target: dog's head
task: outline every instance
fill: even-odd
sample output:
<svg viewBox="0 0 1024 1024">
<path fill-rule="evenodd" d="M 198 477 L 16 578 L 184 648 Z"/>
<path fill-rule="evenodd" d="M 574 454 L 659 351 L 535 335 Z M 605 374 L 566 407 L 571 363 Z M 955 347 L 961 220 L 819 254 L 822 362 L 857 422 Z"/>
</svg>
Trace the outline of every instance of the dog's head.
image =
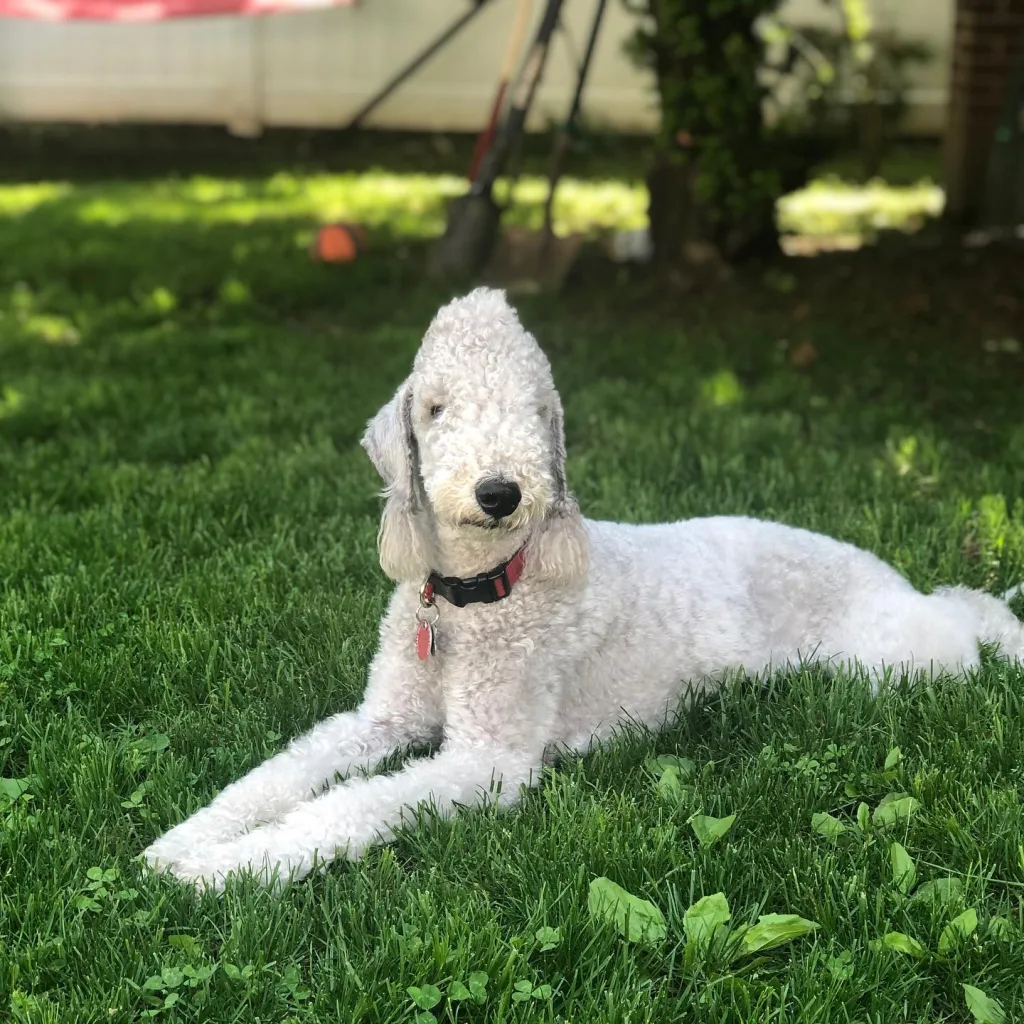
<svg viewBox="0 0 1024 1024">
<path fill-rule="evenodd" d="M 387 574 L 398 581 L 421 581 L 430 569 L 439 532 L 458 543 L 461 538 L 479 548 L 482 543 L 517 537 L 531 540 L 528 555 L 531 571 L 550 577 L 572 577 L 586 570 L 586 541 L 575 502 L 566 486 L 562 408 L 546 357 L 500 291 L 480 288 L 440 309 L 428 328 L 410 376 L 369 423 L 362 443 L 384 481 L 386 501 L 379 536 L 381 564 Z"/>
</svg>

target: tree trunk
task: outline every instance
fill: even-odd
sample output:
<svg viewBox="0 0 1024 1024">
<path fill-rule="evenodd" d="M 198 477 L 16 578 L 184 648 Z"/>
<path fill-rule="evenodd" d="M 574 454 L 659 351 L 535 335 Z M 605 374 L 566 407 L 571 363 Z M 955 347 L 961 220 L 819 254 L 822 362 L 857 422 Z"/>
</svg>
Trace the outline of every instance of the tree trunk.
<svg viewBox="0 0 1024 1024">
<path fill-rule="evenodd" d="M 885 131 L 884 112 L 880 101 L 873 99 L 862 102 L 857 109 L 858 118 L 859 138 L 864 178 L 868 182 L 879 174 L 884 153 Z"/>
<path fill-rule="evenodd" d="M 656 262 L 663 266 L 718 266 L 744 255 L 755 243 L 774 242 L 774 200 L 779 190 L 767 151 L 757 73 L 763 49 L 752 28 L 759 9 L 774 7 L 774 0 L 767 0 L 714 11 L 702 0 L 649 0 L 655 28 L 649 39 L 649 50 L 661 100 L 662 114 L 654 164 L 648 177 L 650 227 Z"/>
<path fill-rule="evenodd" d="M 648 176 L 649 204 L 648 210 L 651 236 L 656 261 L 663 265 L 677 265 L 687 262 L 687 249 L 694 244 L 702 245 L 711 244 L 710 233 L 702 222 L 700 207 L 694 195 L 693 180 L 696 168 L 662 158 L 657 161 Z"/>
</svg>

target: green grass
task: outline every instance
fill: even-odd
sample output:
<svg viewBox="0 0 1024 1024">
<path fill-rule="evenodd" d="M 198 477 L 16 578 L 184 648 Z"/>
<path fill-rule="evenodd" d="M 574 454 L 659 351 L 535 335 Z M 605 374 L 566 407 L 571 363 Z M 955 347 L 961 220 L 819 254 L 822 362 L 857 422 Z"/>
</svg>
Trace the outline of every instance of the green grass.
<svg viewBox="0 0 1024 1024">
<path fill-rule="evenodd" d="M 969 1022 L 964 984 L 1001 1001 L 1009 1022 L 1024 1018 L 1024 678 L 991 662 L 974 679 L 870 697 L 861 681 L 797 672 L 763 686 L 742 682 L 689 710 L 662 736 L 627 734 L 609 750 L 561 766 L 507 815 L 480 812 L 405 832 L 397 842 L 275 897 L 241 882 L 217 900 L 142 873 L 135 858 L 148 842 L 317 719 L 357 702 L 388 588 L 376 564 L 377 479 L 357 443 L 362 426 L 405 373 L 429 315 L 446 296 L 420 280 L 418 239 L 438 228 L 437 182 L 403 190 L 367 180 L 280 176 L 260 181 L 169 179 L 131 184 L 10 186 L 0 190 L 0 789 L 0 1018 L 28 1022 L 173 1021 L 411 1021 L 421 1012 L 456 1021 Z M 570 479 L 588 515 L 646 521 L 717 512 L 756 514 L 820 529 L 876 550 L 922 587 L 954 581 L 998 589 L 1024 576 L 1024 437 L 1020 346 L 985 343 L 1021 336 L 1012 287 L 1020 266 L 925 253 L 872 263 L 810 261 L 688 300 L 607 270 L 558 300 L 531 300 L 522 314 L 550 353 L 566 407 Z M 818 927 L 780 947 L 752 954 L 720 932 L 710 944 L 694 941 L 694 902 L 723 892 L 737 928 L 764 914 L 798 914 Z M 591 884 L 603 876 L 654 904 L 665 918 L 664 937 L 630 943 L 587 908 Z M 315 218 L 331 215 L 369 220 L 378 251 L 346 269 L 311 265 L 302 250 Z M 873 814 L 889 793 L 909 793 L 920 804 L 907 819 Z M 717 842 L 701 845 L 691 815 L 736 819 Z M 915 863 L 916 887 L 893 875 L 893 842 Z M 950 944 L 949 922 L 973 908 L 978 927 Z M 575 210 L 604 209 L 602 195 L 579 184 Z M 949 877 L 944 899 L 921 898 L 922 886 Z M 485 1002 L 449 1000 L 479 986 L 486 972 Z"/>
</svg>

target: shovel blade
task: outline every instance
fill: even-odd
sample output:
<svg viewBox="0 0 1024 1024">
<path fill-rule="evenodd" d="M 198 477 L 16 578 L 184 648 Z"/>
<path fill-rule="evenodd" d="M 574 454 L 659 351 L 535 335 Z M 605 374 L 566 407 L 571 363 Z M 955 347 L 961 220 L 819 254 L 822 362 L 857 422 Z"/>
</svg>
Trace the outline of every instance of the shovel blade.
<svg viewBox="0 0 1024 1024">
<path fill-rule="evenodd" d="M 479 274 L 490 256 L 497 238 L 500 218 L 500 210 L 490 194 L 474 195 L 470 193 L 454 200 L 450 207 L 446 231 L 431 250 L 427 271 L 435 279 L 469 279 Z"/>
</svg>

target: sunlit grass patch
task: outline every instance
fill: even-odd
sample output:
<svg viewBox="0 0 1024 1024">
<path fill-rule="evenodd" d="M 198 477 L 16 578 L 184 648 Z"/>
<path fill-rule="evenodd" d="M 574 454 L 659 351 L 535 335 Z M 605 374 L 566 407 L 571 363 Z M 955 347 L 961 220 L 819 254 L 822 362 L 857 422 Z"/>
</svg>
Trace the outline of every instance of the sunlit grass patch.
<svg viewBox="0 0 1024 1024">
<path fill-rule="evenodd" d="M 70 216 L 83 224 L 114 228 L 131 223 L 184 224 L 215 226 L 307 222 L 308 228 L 296 230 L 294 245 L 307 247 L 316 224 L 336 220 L 356 221 L 375 231 L 413 239 L 434 237 L 444 230 L 448 203 L 467 189 L 465 179 L 454 175 L 408 174 L 374 171 L 357 174 L 294 174 L 281 172 L 261 181 L 203 177 L 82 187 L 64 184 L 0 186 L 0 217 L 22 214 L 62 199 Z M 942 189 L 926 181 L 910 186 L 893 186 L 877 180 L 861 186 L 832 177 L 815 180 L 805 188 L 778 200 L 778 224 L 785 234 L 868 242 L 883 230 L 914 230 L 942 212 Z M 647 193 L 643 182 L 614 180 L 596 181 L 564 178 L 553 206 L 556 232 L 592 234 L 640 228 L 647 224 Z M 516 180 L 504 223 L 539 228 L 548 186 L 543 176 L 524 176 Z M 503 204 L 508 200 L 508 181 L 499 181 L 495 193 Z"/>
<path fill-rule="evenodd" d="M 864 240 L 872 240 L 880 231 L 891 230 L 911 231 L 918 229 L 928 220 L 940 216 L 945 202 L 942 189 L 927 180 L 911 186 L 894 186 L 881 181 L 872 181 L 865 185 L 850 184 L 834 178 L 816 180 L 805 188 L 781 198 L 778 203 L 778 223 L 781 231 L 803 236 L 856 236 Z"/>
<path fill-rule="evenodd" d="M 51 201 L 69 193 L 75 186 L 56 182 L 42 182 L 30 184 L 8 184 L 0 185 L 0 217 L 10 217 L 29 212 L 43 204 Z"/>
<path fill-rule="evenodd" d="M 76 217 L 86 224 L 118 225 L 133 220 L 178 223 L 190 220 L 205 224 L 246 223 L 265 220 L 307 218 L 317 221 L 353 220 L 374 228 L 384 228 L 396 235 L 423 237 L 439 234 L 444 228 L 447 202 L 466 191 L 466 180 L 452 175 L 415 175 L 376 171 L 359 174 L 294 175 L 282 172 L 260 182 L 202 177 L 145 184 L 131 183 L 77 190 Z M 582 181 L 568 177 L 561 182 L 554 209 L 557 231 L 639 227 L 646 221 L 646 193 L 641 184 L 617 181 Z M 544 178 L 525 176 L 516 180 L 509 214 L 510 222 L 539 226 L 548 186 Z M 508 182 L 499 179 L 495 194 L 507 201 Z M 66 190 L 30 197 L 37 203 L 57 195 L 68 195 Z"/>
</svg>

